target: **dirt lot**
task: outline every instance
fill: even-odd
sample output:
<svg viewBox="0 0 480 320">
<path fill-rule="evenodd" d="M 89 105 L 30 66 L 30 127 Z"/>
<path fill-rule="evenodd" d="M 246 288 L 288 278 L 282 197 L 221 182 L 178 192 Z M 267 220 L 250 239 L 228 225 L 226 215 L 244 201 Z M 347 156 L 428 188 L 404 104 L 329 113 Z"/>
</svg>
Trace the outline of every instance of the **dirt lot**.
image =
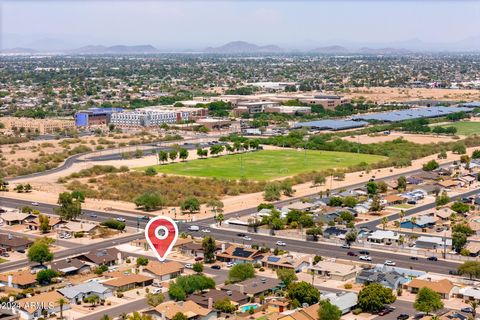
<svg viewBox="0 0 480 320">
<path fill-rule="evenodd" d="M 360 88 L 352 89 L 351 92 L 343 94 L 348 98 L 358 98 L 363 97 L 369 100 L 374 101 L 380 104 L 388 102 L 402 102 L 420 99 L 451 100 L 461 100 L 468 101 L 480 99 L 480 90 L 467 90 L 463 89 L 459 90 L 455 89 L 442 89 L 434 88 L 430 89 L 426 88 L 394 88 L 376 87 L 368 88 L 364 88 Z"/>
</svg>

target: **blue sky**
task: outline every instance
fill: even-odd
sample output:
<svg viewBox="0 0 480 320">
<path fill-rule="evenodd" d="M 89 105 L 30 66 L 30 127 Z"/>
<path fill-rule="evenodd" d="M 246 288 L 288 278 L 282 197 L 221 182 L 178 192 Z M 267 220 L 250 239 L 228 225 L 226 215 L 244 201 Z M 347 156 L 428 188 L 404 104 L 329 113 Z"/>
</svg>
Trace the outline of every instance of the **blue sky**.
<svg viewBox="0 0 480 320">
<path fill-rule="evenodd" d="M 193 49 L 220 45 L 228 41 L 243 40 L 259 44 L 277 44 L 285 47 L 306 48 L 321 45 L 340 44 L 352 46 L 371 45 L 383 45 L 406 41 L 405 46 L 413 46 L 412 38 L 431 43 L 453 43 L 467 38 L 480 36 L 480 1 L 364 1 L 360 0 L 342 1 L 257 1 L 253 0 L 221 1 L 184 0 L 170 1 L 143 1 L 139 0 L 125 1 L 24 1 L 0 0 L 2 36 L 3 47 L 37 45 L 41 42 L 59 46 L 72 47 L 89 44 L 151 44 L 161 48 Z"/>
</svg>

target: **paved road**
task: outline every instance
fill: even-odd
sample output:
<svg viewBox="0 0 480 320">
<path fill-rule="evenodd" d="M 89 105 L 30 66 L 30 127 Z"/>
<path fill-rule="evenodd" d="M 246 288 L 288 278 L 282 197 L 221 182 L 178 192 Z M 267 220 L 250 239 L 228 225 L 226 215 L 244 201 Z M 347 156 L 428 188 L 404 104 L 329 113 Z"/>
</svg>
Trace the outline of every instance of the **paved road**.
<svg viewBox="0 0 480 320">
<path fill-rule="evenodd" d="M 99 320 L 104 314 L 108 315 L 110 319 L 117 317 L 124 313 L 128 314 L 136 311 L 141 310 L 147 307 L 147 299 L 143 298 L 141 299 L 125 303 L 109 309 L 105 310 L 102 312 L 95 313 L 81 317 L 77 318 L 83 320 Z"/>
</svg>

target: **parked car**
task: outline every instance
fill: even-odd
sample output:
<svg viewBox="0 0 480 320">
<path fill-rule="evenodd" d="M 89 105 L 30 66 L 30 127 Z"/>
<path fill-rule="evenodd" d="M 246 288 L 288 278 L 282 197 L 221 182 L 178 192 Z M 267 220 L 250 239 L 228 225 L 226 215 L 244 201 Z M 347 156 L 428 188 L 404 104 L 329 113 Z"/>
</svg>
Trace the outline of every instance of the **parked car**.
<svg viewBox="0 0 480 320">
<path fill-rule="evenodd" d="M 361 255 L 363 256 L 359 256 L 359 259 L 363 261 L 372 261 L 372 258 L 370 256 L 366 255 Z"/>
<path fill-rule="evenodd" d="M 438 261 L 438 258 L 434 256 L 431 256 L 427 258 L 427 260 L 432 261 Z"/>
<path fill-rule="evenodd" d="M 282 241 L 277 241 L 276 244 L 278 246 L 286 246 L 286 243 Z"/>
<path fill-rule="evenodd" d="M 248 236 L 244 236 L 242 239 L 246 241 L 251 241 L 252 239 L 252 238 Z"/>
<path fill-rule="evenodd" d="M 158 294 L 162 293 L 162 288 L 153 288 L 150 292 L 153 294 Z"/>
<path fill-rule="evenodd" d="M 350 256 L 357 256 L 357 254 L 355 252 L 351 251 L 347 252 L 347 255 Z"/>
<path fill-rule="evenodd" d="M 246 236 L 246 234 L 244 233 L 238 233 L 237 235 L 238 237 L 242 237 L 242 238 Z"/>
<path fill-rule="evenodd" d="M 9 254 L 6 252 L 4 252 L 0 255 L 3 257 L 9 257 Z"/>
<path fill-rule="evenodd" d="M 187 269 L 193 269 L 193 265 L 188 263 L 189 264 L 185 264 L 184 267 Z"/>
<path fill-rule="evenodd" d="M 449 274 L 452 275 L 459 275 L 461 274 L 457 271 L 459 270 L 449 270 Z"/>
<path fill-rule="evenodd" d="M 400 314 L 398 317 L 397 315 L 397 320 L 405 320 L 409 319 L 410 316 L 407 314 L 404 313 Z"/>
<path fill-rule="evenodd" d="M 116 220 L 122 222 L 126 222 L 126 219 L 122 217 L 117 217 Z"/>
<path fill-rule="evenodd" d="M 146 215 L 144 215 L 141 219 L 149 221 L 147 220 L 150 220 L 150 217 Z"/>
<path fill-rule="evenodd" d="M 395 262 L 390 260 L 386 260 L 384 263 L 384 265 L 391 266 L 395 266 L 396 264 Z"/>
<path fill-rule="evenodd" d="M 472 307 L 464 307 L 463 309 L 462 307 L 460 311 L 462 312 L 469 313 L 473 313 L 473 311 L 474 311 Z"/>
<path fill-rule="evenodd" d="M 345 243 L 340 247 L 346 249 L 350 249 L 350 245 L 347 243 Z"/>
<path fill-rule="evenodd" d="M 191 225 L 193 226 L 189 226 L 188 230 L 191 231 L 198 231 L 200 230 L 199 226 Z"/>
<path fill-rule="evenodd" d="M 211 268 L 214 269 L 218 270 L 222 268 L 221 267 L 220 265 L 212 265 Z"/>
<path fill-rule="evenodd" d="M 230 268 L 234 266 L 235 265 L 237 264 L 234 262 L 228 262 L 226 265 L 227 268 Z"/>
<path fill-rule="evenodd" d="M 362 255 L 368 255 L 371 253 L 369 251 L 365 250 L 361 250 L 358 252 Z"/>
<path fill-rule="evenodd" d="M 193 260 L 198 261 L 202 261 L 203 259 L 203 257 L 197 257 Z"/>
</svg>

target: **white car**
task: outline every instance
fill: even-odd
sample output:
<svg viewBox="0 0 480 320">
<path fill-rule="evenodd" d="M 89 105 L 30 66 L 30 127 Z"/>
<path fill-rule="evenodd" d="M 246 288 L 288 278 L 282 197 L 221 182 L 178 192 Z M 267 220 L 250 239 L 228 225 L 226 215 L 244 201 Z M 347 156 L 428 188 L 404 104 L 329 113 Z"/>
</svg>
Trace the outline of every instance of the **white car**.
<svg viewBox="0 0 480 320">
<path fill-rule="evenodd" d="M 117 217 L 116 220 L 120 222 L 126 222 L 126 219 L 122 217 Z"/>
<path fill-rule="evenodd" d="M 38 202 L 32 202 L 31 205 L 34 206 L 38 206 L 39 205 Z"/>
<path fill-rule="evenodd" d="M 372 261 L 372 258 L 370 256 L 366 255 L 363 255 L 359 256 L 359 259 L 365 261 Z"/>
<path fill-rule="evenodd" d="M 202 232 L 205 233 L 209 233 L 212 232 L 208 229 L 203 229 Z"/>
<path fill-rule="evenodd" d="M 252 238 L 248 236 L 244 236 L 242 239 L 246 241 L 251 241 L 252 239 Z"/>
<path fill-rule="evenodd" d="M 390 260 L 386 260 L 384 263 L 384 265 L 389 266 L 395 266 L 396 264 L 395 262 Z"/>
<path fill-rule="evenodd" d="M 193 269 L 193 265 L 191 264 L 186 264 L 183 266 L 187 269 Z"/>
<path fill-rule="evenodd" d="M 278 246 L 286 246 L 286 243 L 282 241 L 277 241 L 276 244 Z"/>
<path fill-rule="evenodd" d="M 188 229 L 190 231 L 198 231 L 201 229 L 197 226 L 193 225 L 191 226 L 189 226 Z"/>
<path fill-rule="evenodd" d="M 152 295 L 153 294 L 157 294 L 162 293 L 162 288 L 155 288 L 151 290 Z"/>
<path fill-rule="evenodd" d="M 235 265 L 237 264 L 234 262 L 228 262 L 226 265 L 227 268 L 230 268 L 234 266 Z"/>
</svg>

